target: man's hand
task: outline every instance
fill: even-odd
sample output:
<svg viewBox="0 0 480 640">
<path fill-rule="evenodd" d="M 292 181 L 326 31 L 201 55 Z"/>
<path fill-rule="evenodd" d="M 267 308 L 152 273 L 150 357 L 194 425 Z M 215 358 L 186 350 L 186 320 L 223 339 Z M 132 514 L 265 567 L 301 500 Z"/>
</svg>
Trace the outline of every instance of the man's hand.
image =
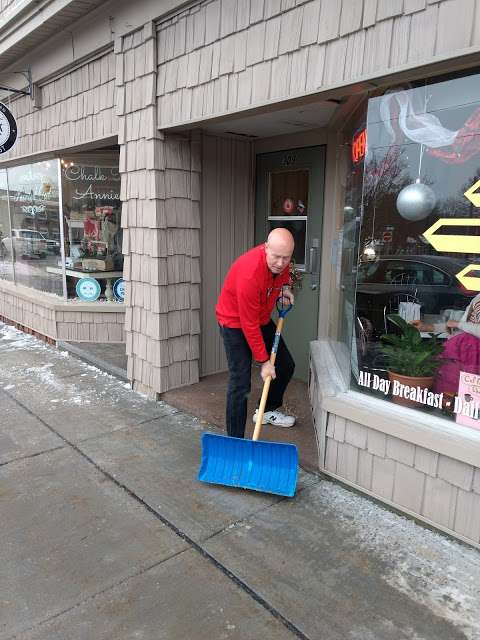
<svg viewBox="0 0 480 640">
<path fill-rule="evenodd" d="M 281 300 L 281 301 L 285 306 L 290 304 L 294 306 L 294 295 L 291 289 L 289 288 L 282 288 L 282 293 L 279 299 Z M 282 302 L 282 298 L 284 299 Z M 286 299 L 286 304 L 285 302 Z"/>
<path fill-rule="evenodd" d="M 272 380 L 276 378 L 276 374 L 274 365 L 269 361 L 267 361 L 262 364 L 260 374 L 263 380 L 264 381 L 265 381 L 267 377 L 271 376 Z"/>
</svg>

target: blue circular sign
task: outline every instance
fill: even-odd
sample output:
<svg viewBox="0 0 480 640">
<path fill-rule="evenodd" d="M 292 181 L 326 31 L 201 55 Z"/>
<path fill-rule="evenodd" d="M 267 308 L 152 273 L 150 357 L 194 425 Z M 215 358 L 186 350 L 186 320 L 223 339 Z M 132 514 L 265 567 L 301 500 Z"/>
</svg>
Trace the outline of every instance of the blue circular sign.
<svg viewBox="0 0 480 640">
<path fill-rule="evenodd" d="M 81 300 L 88 301 L 94 301 L 98 299 L 100 295 L 101 289 L 99 282 L 93 278 L 88 277 L 79 279 L 76 285 L 76 292 L 78 296 Z"/>
<path fill-rule="evenodd" d="M 113 287 L 113 294 L 116 301 L 120 302 L 124 302 L 125 296 L 125 281 L 123 278 L 119 278 L 114 282 Z"/>
</svg>

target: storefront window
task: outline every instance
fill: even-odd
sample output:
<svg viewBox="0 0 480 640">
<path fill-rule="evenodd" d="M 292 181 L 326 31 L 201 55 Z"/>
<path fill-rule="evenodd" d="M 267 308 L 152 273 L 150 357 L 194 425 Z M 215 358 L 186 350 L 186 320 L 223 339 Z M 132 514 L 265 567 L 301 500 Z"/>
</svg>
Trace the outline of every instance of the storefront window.
<svg viewBox="0 0 480 640">
<path fill-rule="evenodd" d="M 123 301 L 123 268 L 120 189 L 120 178 L 118 170 L 119 155 L 117 150 L 80 154 L 9 168 L 0 172 L 0 277 L 41 291 L 84 300 Z M 58 181 L 60 173 L 61 179 L 60 191 Z"/>
<path fill-rule="evenodd" d="M 345 369 L 350 367 L 350 361 L 355 376 L 358 372 L 358 365 L 355 351 L 350 359 L 352 335 L 355 329 L 355 296 L 358 260 L 358 240 L 361 216 L 361 203 L 365 150 L 365 123 L 366 109 L 360 107 L 359 112 L 354 119 L 354 125 L 350 129 L 339 153 L 340 173 L 343 179 L 340 185 L 341 193 L 339 200 L 343 203 L 343 207 L 338 213 L 340 228 L 332 248 L 332 258 L 336 272 L 336 285 L 339 292 L 340 309 L 338 327 L 338 345 L 341 350 L 341 363 Z M 358 143 L 363 140 L 362 146 Z"/>
<path fill-rule="evenodd" d="M 13 264 L 12 253 L 10 250 L 9 238 L 11 237 L 11 232 L 8 197 L 8 190 L 7 173 L 5 170 L 0 171 L 0 278 L 13 281 Z"/>
<path fill-rule="evenodd" d="M 7 173 L 11 227 L 8 232 L 1 242 L 8 260 L 13 260 L 15 281 L 20 284 L 42 291 L 62 295 L 62 278 L 55 270 L 60 253 L 58 162 L 54 160 L 8 168 Z M 2 207 L 2 221 L 6 218 Z"/>
<path fill-rule="evenodd" d="M 356 283 L 350 334 L 352 338 L 352 386 L 360 391 L 419 410 L 445 416 L 461 427 L 480 428 L 480 108 L 479 75 L 432 80 L 393 88 L 369 100 L 364 144 L 352 139 L 351 184 L 359 170 L 352 153 L 365 151 L 362 190 L 352 190 L 345 202 L 361 219 L 356 251 Z M 343 260 L 351 261 L 344 251 Z"/>
<path fill-rule="evenodd" d="M 122 277 L 123 266 L 121 216 L 119 161 L 117 152 L 99 153 L 66 156 L 61 159 L 63 216 L 65 245 L 67 288 L 69 298 L 79 296 L 77 284 L 80 278 L 89 277 L 97 281 L 101 297 L 110 301 L 114 299 L 113 284 Z"/>
</svg>

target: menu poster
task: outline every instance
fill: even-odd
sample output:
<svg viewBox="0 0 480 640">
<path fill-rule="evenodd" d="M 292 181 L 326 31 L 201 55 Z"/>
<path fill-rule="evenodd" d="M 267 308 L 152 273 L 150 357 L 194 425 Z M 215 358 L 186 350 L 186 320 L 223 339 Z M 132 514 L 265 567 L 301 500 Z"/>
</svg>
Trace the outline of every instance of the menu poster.
<svg viewBox="0 0 480 640">
<path fill-rule="evenodd" d="M 456 423 L 476 429 L 480 431 L 480 375 L 464 372 L 460 372 L 458 395 L 455 399 L 455 406 L 454 411 L 456 415 Z"/>
</svg>

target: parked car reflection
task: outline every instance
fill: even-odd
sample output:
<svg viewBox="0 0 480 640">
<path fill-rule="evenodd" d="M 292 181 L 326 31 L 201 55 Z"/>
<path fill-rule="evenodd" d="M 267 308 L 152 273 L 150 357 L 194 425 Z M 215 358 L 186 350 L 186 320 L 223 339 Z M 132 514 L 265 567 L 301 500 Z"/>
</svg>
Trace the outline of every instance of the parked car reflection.
<svg viewBox="0 0 480 640">
<path fill-rule="evenodd" d="M 362 263 L 358 269 L 356 298 L 357 306 L 357 317 L 367 319 L 373 327 L 373 337 L 378 338 L 385 330 L 385 314 L 398 311 L 398 304 L 401 299 L 415 301 L 420 304 L 422 314 L 435 315 L 440 316 L 444 310 L 464 310 L 478 292 L 466 290 L 455 276 L 465 267 L 464 261 L 444 256 L 417 255 L 381 257 L 371 262 Z"/>
<path fill-rule="evenodd" d="M 46 258 L 48 247 L 47 242 L 43 235 L 38 231 L 27 229 L 12 229 L 12 235 L 3 238 L 2 243 L 4 249 L 7 255 L 13 255 L 17 257 L 26 258 L 36 257 L 41 258 Z"/>
</svg>

